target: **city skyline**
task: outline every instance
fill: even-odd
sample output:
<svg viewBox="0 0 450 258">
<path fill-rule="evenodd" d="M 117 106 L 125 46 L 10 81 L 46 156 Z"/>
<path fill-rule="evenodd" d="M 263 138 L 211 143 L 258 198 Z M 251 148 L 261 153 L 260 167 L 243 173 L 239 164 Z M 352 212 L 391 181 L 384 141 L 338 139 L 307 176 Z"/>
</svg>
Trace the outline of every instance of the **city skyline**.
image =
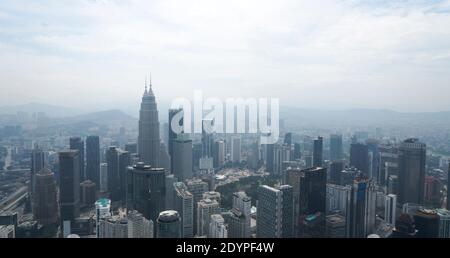
<svg viewBox="0 0 450 258">
<path fill-rule="evenodd" d="M 158 247 L 170 253 L 176 245 L 176 253 L 207 253 L 218 248 L 213 241 L 207 244 L 190 244 L 208 238 L 221 238 L 222 250 L 237 247 L 237 252 L 270 252 L 281 247 L 275 240 L 265 243 L 265 239 L 293 239 L 318 238 L 450 238 L 450 106 L 448 102 L 450 74 L 445 68 L 450 64 L 450 33 L 438 26 L 450 19 L 450 0 L 372 1 L 356 0 L 282 1 L 276 3 L 272 0 L 228 1 L 201 0 L 187 3 L 175 0 L 85 0 L 68 3 L 45 1 L 23 5 L 7 0 L 0 3 L 0 33 L 0 79 L 1 85 L 0 105 L 0 238 L 173 238 L 172 248 Z"/>
</svg>

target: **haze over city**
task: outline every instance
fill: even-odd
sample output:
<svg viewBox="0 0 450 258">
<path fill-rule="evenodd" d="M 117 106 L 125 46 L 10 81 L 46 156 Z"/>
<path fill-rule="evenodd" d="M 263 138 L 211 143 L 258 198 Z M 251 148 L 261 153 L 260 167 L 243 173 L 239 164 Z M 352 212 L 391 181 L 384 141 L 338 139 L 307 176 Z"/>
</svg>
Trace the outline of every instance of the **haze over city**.
<svg viewBox="0 0 450 258">
<path fill-rule="evenodd" d="M 357 108 L 388 109 L 407 112 L 449 111 L 450 77 L 448 70 L 450 63 L 450 32 L 445 24 L 450 23 L 450 1 L 334 1 L 328 0 L 310 1 L 121 1 L 5 1 L 0 3 L 0 39 L 0 106 L 37 102 L 93 111 L 114 108 L 137 111 L 136 99 L 140 98 L 144 87 L 145 77 L 152 73 L 154 89 L 159 101 L 167 103 L 178 96 L 191 97 L 194 89 L 202 90 L 208 97 L 279 97 L 281 105 L 334 110 Z"/>
</svg>

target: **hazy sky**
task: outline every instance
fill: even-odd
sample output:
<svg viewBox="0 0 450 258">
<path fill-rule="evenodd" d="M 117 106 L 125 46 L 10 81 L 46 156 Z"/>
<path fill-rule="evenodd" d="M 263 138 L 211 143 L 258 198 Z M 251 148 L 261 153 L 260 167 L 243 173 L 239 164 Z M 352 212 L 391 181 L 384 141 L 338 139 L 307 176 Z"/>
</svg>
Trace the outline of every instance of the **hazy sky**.
<svg viewBox="0 0 450 258">
<path fill-rule="evenodd" d="M 192 97 L 194 88 L 202 90 L 207 97 L 279 97 L 282 104 L 310 108 L 333 109 L 360 108 L 384 108 L 402 111 L 429 111 L 450 110 L 450 1 L 413 0 L 372 0 L 368 1 L 346 0 L 294 0 L 290 1 L 242 0 L 139 1 L 111 0 L 95 1 L 1 0 L 0 8 L 0 105 L 22 104 L 30 101 L 84 108 L 137 107 L 143 91 L 145 77 L 152 71 L 154 90 L 159 100 L 169 101 L 180 96 Z"/>
</svg>

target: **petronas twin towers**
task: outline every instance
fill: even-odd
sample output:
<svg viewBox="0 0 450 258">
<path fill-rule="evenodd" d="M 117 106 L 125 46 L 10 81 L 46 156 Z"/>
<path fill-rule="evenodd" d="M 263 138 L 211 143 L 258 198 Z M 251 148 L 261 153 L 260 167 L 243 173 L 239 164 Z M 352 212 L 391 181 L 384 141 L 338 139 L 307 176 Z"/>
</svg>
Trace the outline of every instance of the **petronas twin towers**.
<svg viewBox="0 0 450 258">
<path fill-rule="evenodd" d="M 160 167 L 160 153 L 161 147 L 159 131 L 159 125 L 157 105 L 155 100 L 155 96 L 152 90 L 152 84 L 150 79 L 149 89 L 147 89 L 147 81 L 145 84 L 145 91 L 143 95 L 141 104 L 140 109 L 139 124 L 138 147 L 138 153 L 140 157 L 140 161 L 144 162 L 146 165 L 150 165 L 153 167 Z"/>
</svg>

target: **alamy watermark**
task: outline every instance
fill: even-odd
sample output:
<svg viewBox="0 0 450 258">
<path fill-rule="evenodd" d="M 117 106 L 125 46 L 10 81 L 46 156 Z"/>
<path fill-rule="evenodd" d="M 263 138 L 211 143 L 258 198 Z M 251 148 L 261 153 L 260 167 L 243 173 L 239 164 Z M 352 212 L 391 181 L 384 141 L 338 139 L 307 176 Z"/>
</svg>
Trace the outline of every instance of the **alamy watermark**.
<svg viewBox="0 0 450 258">
<path fill-rule="evenodd" d="M 245 133 L 256 134 L 260 134 L 261 144 L 272 144 L 277 142 L 279 137 L 279 98 L 228 98 L 223 101 L 218 98 L 204 98 L 201 91 L 195 90 L 193 101 L 183 97 L 177 98 L 172 101 L 171 109 L 181 109 L 172 118 L 169 122 L 174 133 L 201 133 L 204 131 L 208 133 L 231 134 L 241 134 Z"/>
</svg>

